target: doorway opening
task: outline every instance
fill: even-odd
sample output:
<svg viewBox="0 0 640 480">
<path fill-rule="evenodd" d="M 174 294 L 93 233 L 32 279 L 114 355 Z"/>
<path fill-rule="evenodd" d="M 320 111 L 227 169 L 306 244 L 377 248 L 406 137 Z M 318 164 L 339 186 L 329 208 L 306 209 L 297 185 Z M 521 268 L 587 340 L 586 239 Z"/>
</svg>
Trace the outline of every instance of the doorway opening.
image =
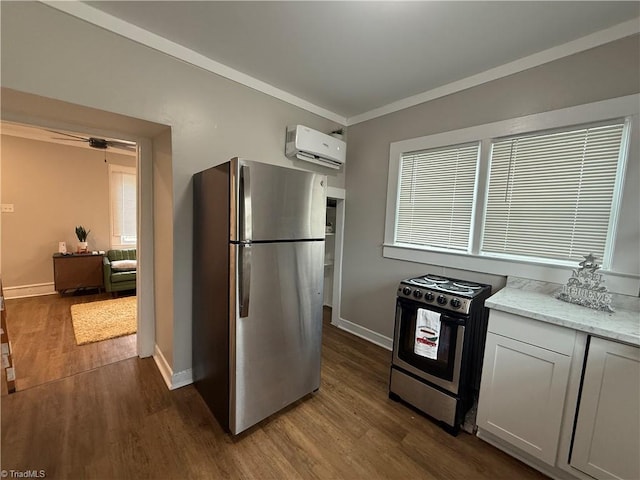
<svg viewBox="0 0 640 480">
<path fill-rule="evenodd" d="M 16 390 L 21 390 L 135 356 L 138 352 L 136 334 L 130 330 L 137 330 L 136 304 L 129 299 L 126 311 L 106 313 L 106 309 L 113 309 L 111 287 L 103 273 L 103 260 L 113 248 L 136 248 L 137 226 L 136 215 L 138 149 L 135 142 L 93 137 L 82 133 L 2 121 L 2 203 L 11 206 L 2 219 L 2 264 L 7 326 L 11 341 Z M 123 294 L 136 297 L 135 271 L 121 274 L 135 278 Z M 125 171 L 134 177 L 123 177 Z"/>
</svg>

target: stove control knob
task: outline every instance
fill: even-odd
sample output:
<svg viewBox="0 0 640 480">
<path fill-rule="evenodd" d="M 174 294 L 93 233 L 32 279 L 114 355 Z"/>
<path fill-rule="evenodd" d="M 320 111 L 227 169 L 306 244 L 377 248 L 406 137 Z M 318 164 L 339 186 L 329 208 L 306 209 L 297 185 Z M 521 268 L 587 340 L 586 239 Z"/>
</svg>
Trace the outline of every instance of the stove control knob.
<svg viewBox="0 0 640 480">
<path fill-rule="evenodd" d="M 413 293 L 413 295 L 416 299 L 420 299 L 422 296 L 422 292 L 420 290 L 416 289 Z"/>
<path fill-rule="evenodd" d="M 404 295 L 410 295 L 412 290 L 408 287 L 404 287 L 402 291 Z"/>
<path fill-rule="evenodd" d="M 450 301 L 451 306 L 456 309 L 460 308 L 461 306 L 461 302 L 460 300 L 456 298 L 452 298 Z"/>
<path fill-rule="evenodd" d="M 425 300 L 429 302 L 433 302 L 434 298 L 434 296 L 432 292 L 426 292 L 424 296 Z"/>
<path fill-rule="evenodd" d="M 447 298 L 443 295 L 439 295 L 437 298 L 437 303 L 441 305 L 445 305 L 447 302 Z"/>
</svg>

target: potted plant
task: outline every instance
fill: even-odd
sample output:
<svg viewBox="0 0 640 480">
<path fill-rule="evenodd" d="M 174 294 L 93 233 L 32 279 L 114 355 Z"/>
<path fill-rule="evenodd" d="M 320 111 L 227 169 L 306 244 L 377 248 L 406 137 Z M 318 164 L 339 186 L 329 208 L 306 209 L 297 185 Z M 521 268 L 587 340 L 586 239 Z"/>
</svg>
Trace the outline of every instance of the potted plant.
<svg viewBox="0 0 640 480">
<path fill-rule="evenodd" d="M 79 242 L 78 245 L 78 253 L 87 253 L 88 249 L 87 237 L 91 230 L 87 230 L 82 226 L 75 227 L 75 232 Z"/>
</svg>

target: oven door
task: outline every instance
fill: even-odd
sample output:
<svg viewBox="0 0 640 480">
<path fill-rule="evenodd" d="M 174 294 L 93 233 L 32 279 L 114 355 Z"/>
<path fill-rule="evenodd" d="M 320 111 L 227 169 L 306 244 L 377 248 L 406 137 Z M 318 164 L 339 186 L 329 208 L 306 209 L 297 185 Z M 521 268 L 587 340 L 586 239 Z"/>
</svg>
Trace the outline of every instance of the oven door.
<svg viewBox="0 0 640 480">
<path fill-rule="evenodd" d="M 393 365 L 446 390 L 454 394 L 458 394 L 465 331 L 464 318 L 454 316 L 416 302 L 398 298 L 396 308 L 396 316 L 393 355 Z M 422 332 L 423 319 L 427 316 L 437 318 L 436 325 L 439 321 L 439 334 L 432 337 L 425 337 Z M 416 335 L 417 325 L 420 333 Z"/>
</svg>

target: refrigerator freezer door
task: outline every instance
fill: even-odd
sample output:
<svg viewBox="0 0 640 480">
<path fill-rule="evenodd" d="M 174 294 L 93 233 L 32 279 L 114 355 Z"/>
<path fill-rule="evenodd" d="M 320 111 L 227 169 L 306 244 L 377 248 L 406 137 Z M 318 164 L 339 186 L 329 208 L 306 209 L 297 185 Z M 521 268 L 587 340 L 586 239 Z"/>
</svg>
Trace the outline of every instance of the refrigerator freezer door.
<svg viewBox="0 0 640 480">
<path fill-rule="evenodd" d="M 232 219 L 231 224 L 237 226 L 237 232 L 231 232 L 231 241 L 271 241 L 276 240 L 323 239 L 325 231 L 326 209 L 326 176 L 319 174 L 244 160 L 233 159 L 231 163 L 233 172 L 232 179 L 237 179 L 237 188 L 231 188 L 231 192 L 235 197 L 237 208 L 232 208 L 232 215 L 237 212 L 237 220 Z"/>
<path fill-rule="evenodd" d="M 309 393 L 319 388 L 322 321 L 324 241 L 255 243 L 250 246 L 233 245 L 231 250 L 237 266 L 243 262 L 243 249 L 250 248 L 250 298 L 245 318 L 235 314 L 231 321 L 231 396 L 230 429 L 232 433 L 237 434 Z M 238 278 L 238 286 L 245 280 Z M 241 311 L 238 304 L 235 312 Z"/>
</svg>

